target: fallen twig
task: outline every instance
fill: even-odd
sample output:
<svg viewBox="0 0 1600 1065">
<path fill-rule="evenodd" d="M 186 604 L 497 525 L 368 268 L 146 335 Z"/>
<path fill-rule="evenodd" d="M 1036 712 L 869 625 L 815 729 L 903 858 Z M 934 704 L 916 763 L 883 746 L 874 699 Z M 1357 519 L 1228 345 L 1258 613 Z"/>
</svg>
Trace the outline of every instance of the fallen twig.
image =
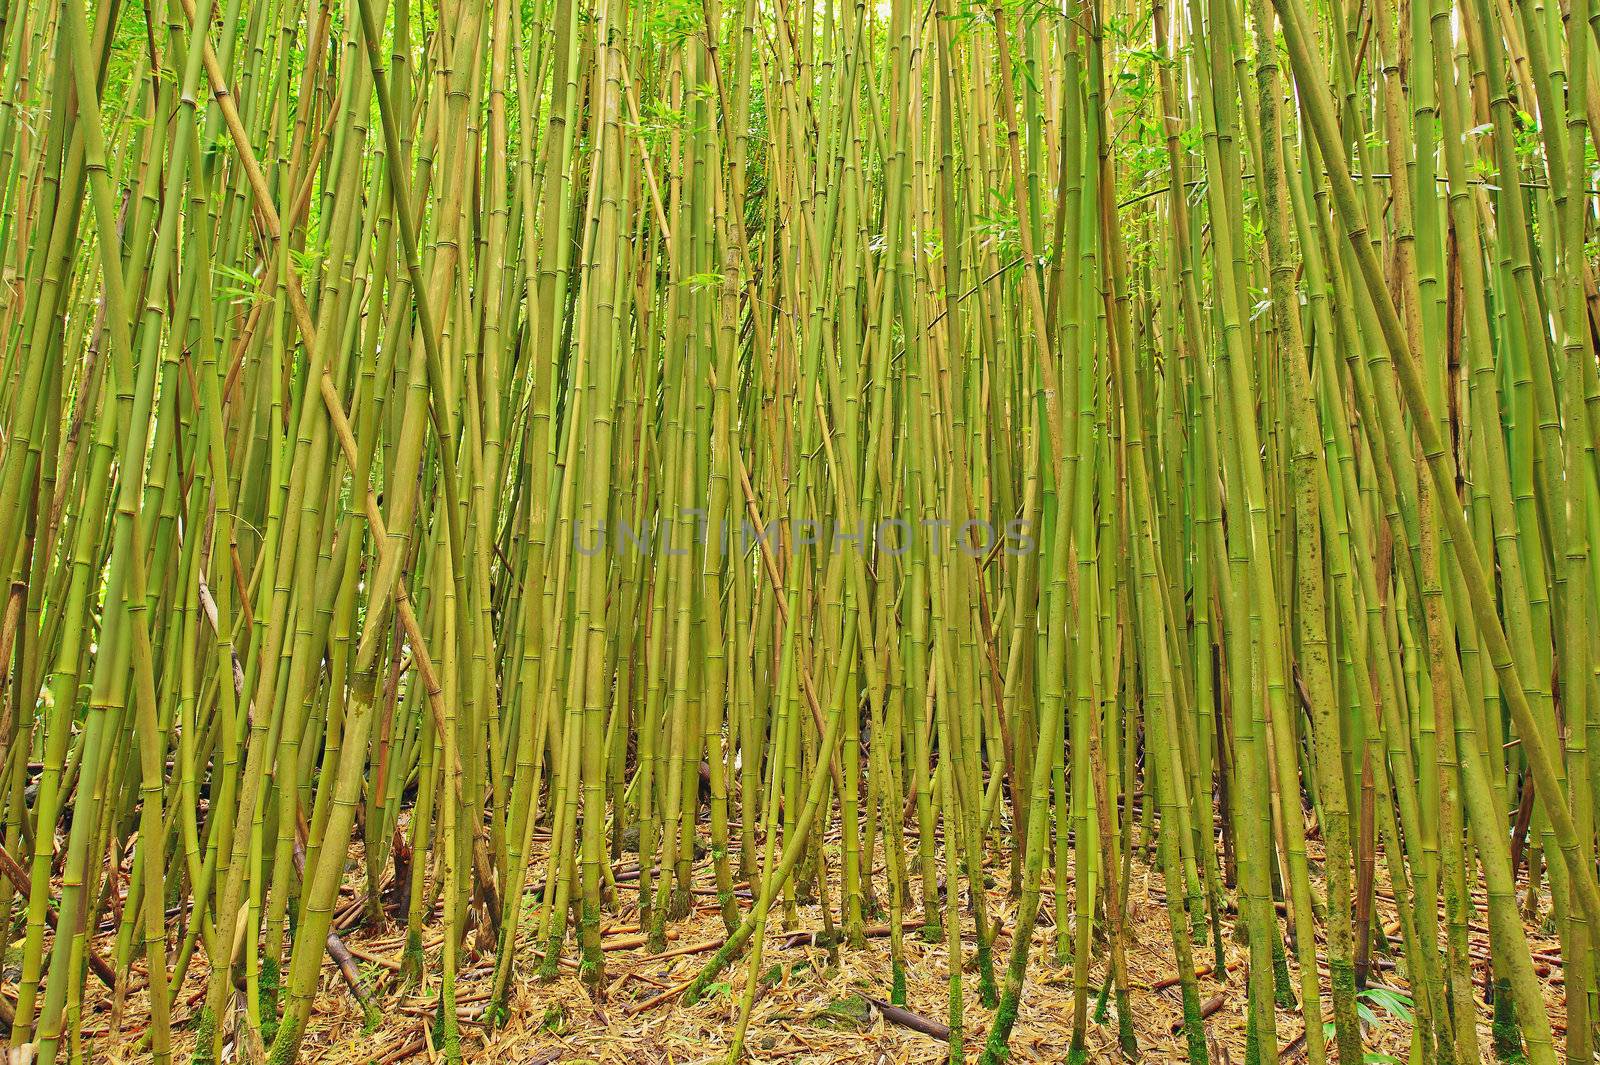
<svg viewBox="0 0 1600 1065">
<path fill-rule="evenodd" d="M 945 1024 L 873 996 L 864 996 L 887 1021 L 945 1042 L 949 1042 L 950 1028 Z"/>
</svg>

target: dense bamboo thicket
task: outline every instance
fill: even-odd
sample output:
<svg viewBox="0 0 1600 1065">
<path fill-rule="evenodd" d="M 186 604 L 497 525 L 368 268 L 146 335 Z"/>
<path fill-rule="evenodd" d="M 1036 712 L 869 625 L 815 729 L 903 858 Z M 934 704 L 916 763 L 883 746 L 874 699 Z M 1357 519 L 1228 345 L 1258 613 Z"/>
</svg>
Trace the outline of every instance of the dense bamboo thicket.
<svg viewBox="0 0 1600 1065">
<path fill-rule="evenodd" d="M 1276 1009 L 1303 1010 L 1308 1061 L 1363 1061 L 1360 996 L 1382 951 L 1415 1001 L 1414 1062 L 1594 1061 L 1599 921 L 1592 737 L 1600 738 L 1600 394 L 1594 228 L 1600 5 L 1582 0 L 14 0 L 0 9 L 0 917 L 9 944 L 0 1007 L 12 1044 L 46 1063 L 86 1055 L 85 1002 L 106 994 L 155 1059 L 294 1061 L 329 964 L 375 1020 L 384 1004 L 330 930 L 342 886 L 365 898 L 365 922 L 404 928 L 403 981 L 437 989 L 440 1053 L 460 1060 L 456 975 L 468 949 L 495 960 L 488 1020 L 504 1021 L 510 992 L 574 959 L 592 996 L 608 995 L 602 915 L 628 912 L 659 951 L 709 862 L 728 939 L 676 993 L 689 1002 L 732 979 L 728 1060 L 741 1057 L 767 931 L 815 894 L 843 952 L 886 919 L 901 1002 L 906 939 L 948 943 L 950 1057 L 1000 1062 L 1041 953 L 1071 973 L 1061 1055 L 1083 1059 L 1087 1024 L 1119 1024 L 1124 1053 L 1139 1053 L 1128 1004 L 1127 882 L 1147 863 L 1163 891 L 1192 1064 L 1209 1056 L 1195 972 L 1241 936 L 1248 1065 L 1277 1061 Z M 1527 936 L 1547 920 L 1559 936 L 1565 984 L 1548 999 Z M 985 878 L 1019 900 L 1002 940 Z M 1380 889 L 1400 918 L 1397 937 L 1375 915 Z"/>
</svg>

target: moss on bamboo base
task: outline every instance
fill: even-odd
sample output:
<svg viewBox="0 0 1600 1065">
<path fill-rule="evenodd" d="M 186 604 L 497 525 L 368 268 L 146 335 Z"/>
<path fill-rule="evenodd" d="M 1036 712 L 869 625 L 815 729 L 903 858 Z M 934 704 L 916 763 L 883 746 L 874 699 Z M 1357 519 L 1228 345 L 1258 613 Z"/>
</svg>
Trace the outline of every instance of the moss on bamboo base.
<svg viewBox="0 0 1600 1065">
<path fill-rule="evenodd" d="M 604 957 L 601 945 L 599 908 L 586 901 L 582 908 L 579 923 L 579 941 L 584 944 L 579 969 L 580 980 L 597 1000 L 604 985 Z"/>
<path fill-rule="evenodd" d="M 552 982 L 559 976 L 559 959 L 563 938 L 559 933 L 552 933 L 547 940 L 545 951 L 538 972 L 539 979 L 546 983 Z"/>
<path fill-rule="evenodd" d="M 257 1003 L 261 1021 L 261 1037 L 265 1044 L 272 1045 L 276 1037 L 279 1025 L 278 1000 L 281 979 L 280 968 L 277 960 L 269 956 L 263 959 L 258 981 Z"/>
<path fill-rule="evenodd" d="M 980 939 L 976 949 L 976 957 L 978 969 L 980 1001 L 986 1009 L 995 1009 L 999 1004 L 999 995 L 994 975 L 994 970 L 990 945 Z"/>
<path fill-rule="evenodd" d="M 1123 1055 L 1130 1060 L 1136 1059 L 1138 1052 L 1138 1043 L 1132 1020 L 1132 1013 L 1128 991 L 1119 987 L 1115 992 L 1118 1020 L 1118 1042 Z"/>
<path fill-rule="evenodd" d="M 717 976 L 721 974 L 731 962 L 737 951 L 731 939 L 723 944 L 686 988 L 683 997 L 684 1004 L 691 1005 L 698 1003 Z"/>
<path fill-rule="evenodd" d="M 1333 1009 L 1333 1022 L 1340 1060 L 1362 1060 L 1364 1055 L 1361 1044 L 1360 1022 L 1356 1006 L 1357 994 L 1354 965 L 1348 958 L 1329 958 L 1329 977 Z"/>
<path fill-rule="evenodd" d="M 1493 1003 L 1492 1038 L 1496 1059 L 1506 1065 L 1523 1065 L 1527 1060 L 1523 1047 L 1521 1028 L 1518 1020 L 1509 980 L 1504 978 L 1496 978 L 1492 986 Z"/>
<path fill-rule="evenodd" d="M 421 981 L 424 964 L 424 956 L 420 929 L 410 928 L 407 933 L 405 946 L 402 953 L 400 980 L 402 986 L 409 987 L 417 985 Z"/>
<path fill-rule="evenodd" d="M 1193 1065 L 1207 1065 L 1208 1059 L 1202 1010 L 1195 984 L 1193 980 L 1185 980 L 1182 987 L 1183 1021 L 1189 1062 Z"/>
<path fill-rule="evenodd" d="M 723 918 L 725 929 L 730 935 L 738 928 L 739 912 L 734 892 L 730 889 L 719 889 L 717 893 L 719 911 Z"/>
<path fill-rule="evenodd" d="M 208 1006 L 202 1006 L 197 1018 L 195 1046 L 191 1059 L 191 1065 L 213 1065 L 216 1030 L 216 1016 Z"/>
<path fill-rule="evenodd" d="M 1279 1009 L 1293 1010 L 1297 1008 L 1298 1004 L 1293 987 L 1293 981 L 1287 965 L 1287 958 L 1282 935 L 1273 935 L 1273 961 L 1275 1004 Z"/>
<path fill-rule="evenodd" d="M 1020 996 L 1014 996 L 1008 993 L 1001 1001 L 980 1061 L 981 1065 L 1000 1065 L 1010 1059 L 1010 1049 L 1008 1045 L 1009 1034 L 1015 1025 Z"/>
<path fill-rule="evenodd" d="M 459 1026 L 454 1010 L 454 993 L 446 994 L 441 993 L 436 1011 L 434 1031 L 440 1057 L 450 1065 L 462 1062 L 461 1042 Z"/>
</svg>

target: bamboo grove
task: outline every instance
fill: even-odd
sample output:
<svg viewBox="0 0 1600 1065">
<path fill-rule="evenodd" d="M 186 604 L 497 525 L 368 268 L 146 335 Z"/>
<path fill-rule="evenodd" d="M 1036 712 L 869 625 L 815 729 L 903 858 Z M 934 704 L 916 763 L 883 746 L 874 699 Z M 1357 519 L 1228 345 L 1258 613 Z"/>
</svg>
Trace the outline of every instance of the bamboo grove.
<svg viewBox="0 0 1600 1065">
<path fill-rule="evenodd" d="M 946 947 L 951 1060 L 999 1061 L 1041 965 L 1071 974 L 1061 1056 L 1083 1061 L 1092 1023 L 1140 1054 L 1129 1006 L 1129 882 L 1148 867 L 1168 916 L 1190 1062 L 1211 1058 L 1195 972 L 1238 942 L 1248 1065 L 1279 1059 L 1278 1011 L 1299 1010 L 1310 1062 L 1364 1060 L 1357 994 L 1388 956 L 1415 998 L 1414 1062 L 1594 1060 L 1597 1029 L 1595 799 L 1600 731 L 1600 429 L 1592 123 L 1600 119 L 1600 8 L 1591 0 L 516 0 L 16 0 L 0 10 L 0 576 L 0 911 L 10 944 L 0 1014 L 40 1063 L 93 1055 L 88 1004 L 105 1000 L 156 1060 L 297 1059 L 326 966 L 339 964 L 372 1022 L 384 1001 L 330 934 L 342 887 L 363 898 L 365 924 L 404 929 L 403 984 L 435 988 L 441 1053 L 461 1060 L 456 981 L 468 955 L 494 959 L 489 1021 L 504 1020 L 513 991 L 571 962 L 597 1001 L 609 995 L 602 917 L 629 912 L 659 952 L 709 866 L 727 939 L 672 999 L 734 981 L 725 1054 L 741 1058 L 768 932 L 819 901 L 831 942 L 850 953 L 885 919 L 900 1003 L 909 940 Z M 1548 999 L 1528 939 L 1546 921 L 1559 937 L 1565 984 Z M 1016 902 L 1003 928 L 987 883 Z"/>
</svg>

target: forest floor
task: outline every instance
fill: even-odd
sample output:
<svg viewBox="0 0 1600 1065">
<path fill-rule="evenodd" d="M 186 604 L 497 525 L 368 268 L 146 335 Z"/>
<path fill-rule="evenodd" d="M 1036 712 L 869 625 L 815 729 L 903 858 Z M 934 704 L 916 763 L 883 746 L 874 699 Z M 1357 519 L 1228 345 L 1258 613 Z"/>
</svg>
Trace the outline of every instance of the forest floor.
<svg viewBox="0 0 1600 1065">
<path fill-rule="evenodd" d="M 475 954 L 475 932 L 463 949 L 457 995 L 464 1061 L 513 1065 L 693 1065 L 723 1060 L 748 972 L 740 961 L 699 1005 L 685 1006 L 674 993 L 695 975 L 723 935 L 709 859 L 696 862 L 694 912 L 671 927 L 666 955 L 647 954 L 637 928 L 637 882 L 618 884 L 621 908 L 603 924 L 608 997 L 597 1005 L 579 982 L 573 946 L 557 980 L 545 984 L 533 972 L 535 912 L 524 921 L 508 1023 L 491 1033 L 481 1019 L 493 976 L 493 951 Z M 890 1021 L 870 1000 L 888 1000 L 891 984 L 889 941 L 880 923 L 863 950 L 819 946 L 811 934 L 824 928 L 820 903 L 800 904 L 790 929 L 779 906 L 770 919 L 763 972 L 778 979 L 761 987 L 747 1035 L 748 1061 L 795 1064 L 917 1065 L 947 1061 L 949 1047 L 939 1039 Z M 397 985 L 404 926 L 362 927 L 359 862 L 353 860 L 336 926 L 375 991 L 384 1016 L 376 1031 L 365 1032 L 360 1009 L 333 965 L 325 964 L 301 1060 L 328 1065 L 391 1065 L 439 1061 L 430 1029 L 438 1001 L 438 927 L 427 941 L 428 975 L 420 988 Z M 1128 886 L 1128 957 L 1132 1019 L 1143 1061 L 1178 1062 L 1187 1059 L 1161 876 L 1139 851 Z M 1065 1062 L 1071 1035 L 1073 994 L 1071 968 L 1056 965 L 1053 908 L 1047 882 L 1025 993 L 1010 1045 L 1014 1062 Z M 1213 972 L 1210 943 L 1193 948 L 1213 1065 L 1240 1065 L 1244 1060 L 1245 944 L 1234 939 L 1231 913 L 1224 916 L 1227 979 Z M 132 1064 L 150 1057 L 138 1043 L 147 1017 L 143 993 L 130 994 L 116 1031 L 111 1033 L 110 994 L 91 978 L 84 1016 L 84 1036 L 95 1061 Z M 910 925 L 904 936 L 909 1010 L 941 1025 L 947 1020 L 949 993 L 945 942 L 926 943 Z M 999 980 L 1010 953 L 1017 903 L 1009 893 L 1009 855 L 997 850 L 989 858 L 989 913 L 1003 925 L 993 954 Z M 1554 935 L 1531 927 L 1528 931 L 1560 1046 L 1565 1031 L 1559 944 Z M 1408 1061 L 1410 1022 L 1374 1004 L 1376 1023 L 1365 1031 L 1369 1062 Z M 207 969 L 202 955 L 191 965 L 174 1014 L 175 1061 L 187 1061 Z M 969 917 L 965 920 L 968 967 L 963 982 L 968 1060 L 975 1060 L 992 1015 L 979 1004 Z M 1092 991 L 1087 1038 L 1090 1061 L 1118 1061 L 1115 1007 L 1097 1024 Z M 1278 1009 L 1277 1026 L 1282 1061 L 1304 1061 L 1304 1024 L 1298 1009 Z M 1404 960 L 1376 953 L 1370 984 L 1382 984 L 1409 996 Z M 1488 951 L 1482 898 L 1469 932 L 1480 990 Z M 1377 913 L 1398 947 L 1398 925 L 1380 857 Z M 1480 992 L 1478 1030 L 1486 1061 L 1491 1059 L 1490 1013 Z M 1105 977 L 1107 952 L 1098 943 L 1089 978 L 1093 986 Z M 830 845 L 831 898 L 839 905 L 837 850 Z M 545 864 L 537 855 L 529 879 L 538 880 Z M 1315 879 L 1321 848 L 1311 843 Z"/>
</svg>

